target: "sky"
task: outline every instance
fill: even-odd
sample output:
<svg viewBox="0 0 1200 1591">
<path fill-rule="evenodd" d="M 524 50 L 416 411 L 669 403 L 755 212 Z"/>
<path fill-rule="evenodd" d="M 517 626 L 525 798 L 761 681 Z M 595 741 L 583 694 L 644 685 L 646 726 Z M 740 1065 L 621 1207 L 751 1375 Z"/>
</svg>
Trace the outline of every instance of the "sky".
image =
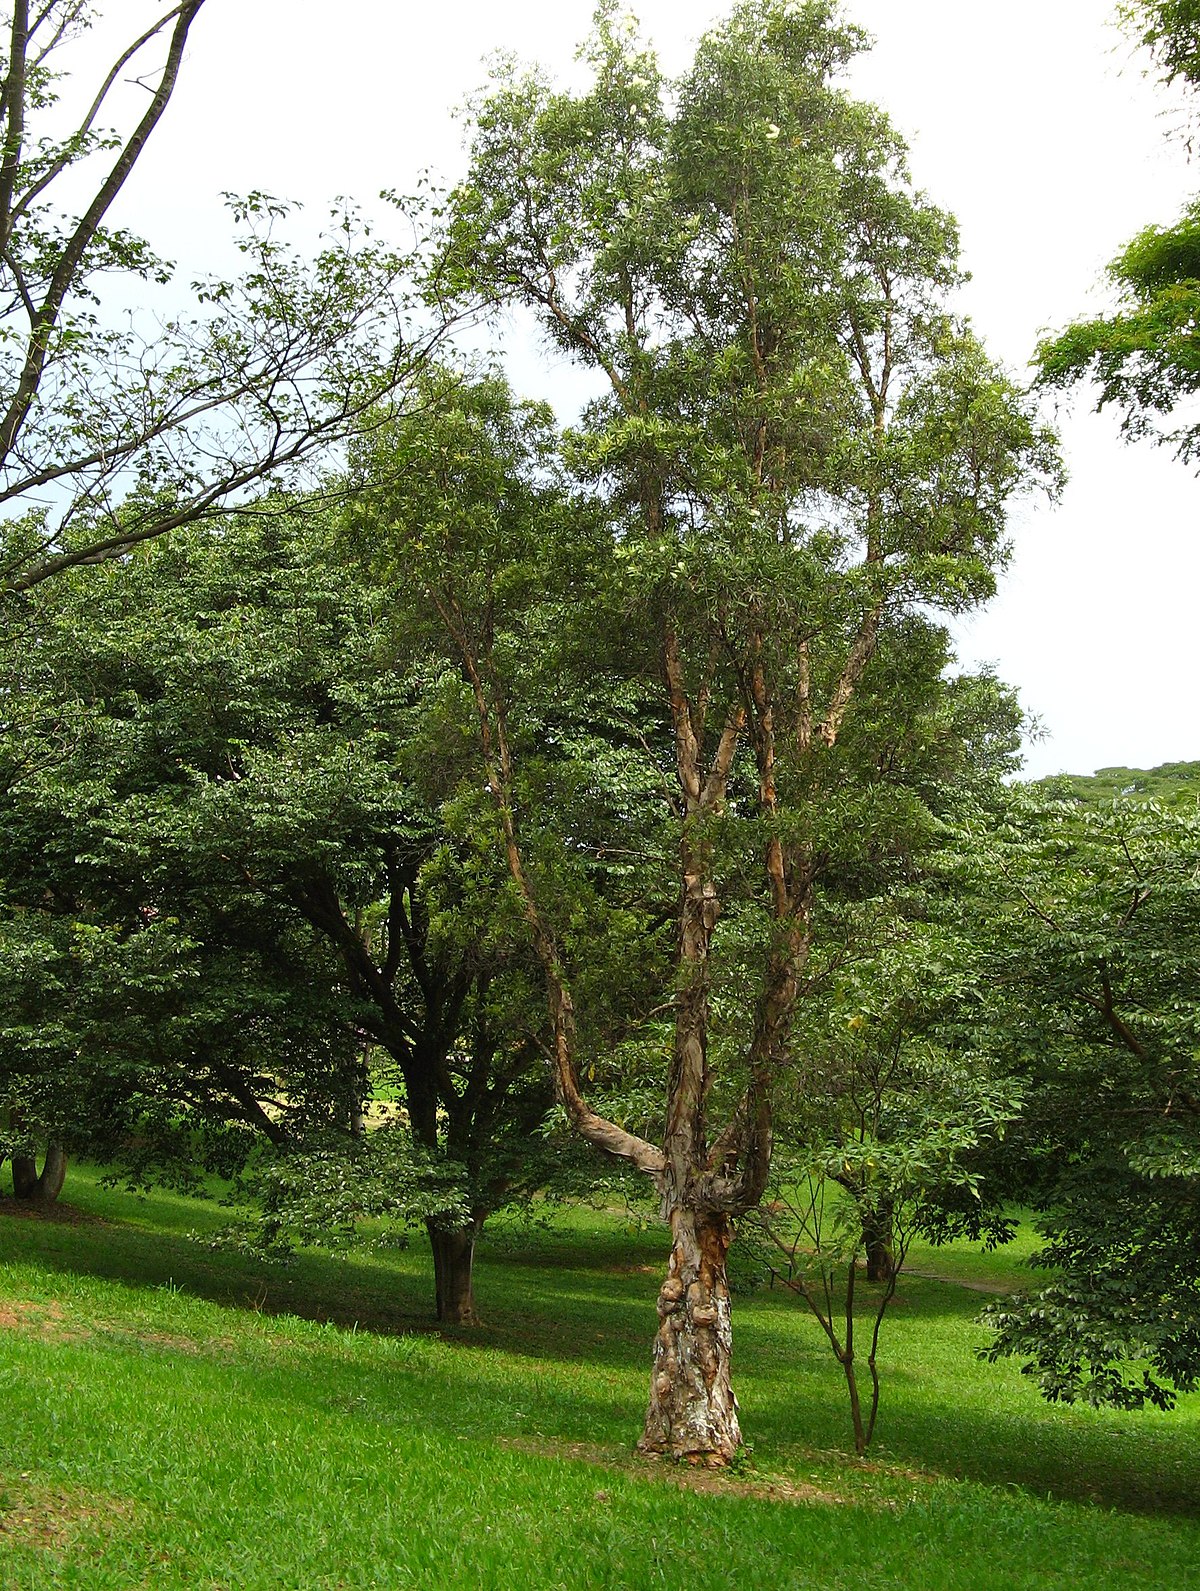
<svg viewBox="0 0 1200 1591">
<path fill-rule="evenodd" d="M 914 178 L 936 203 L 958 216 L 968 281 L 958 303 L 993 354 L 1023 381 L 1039 335 L 1105 303 L 1103 268 L 1129 237 L 1149 222 L 1169 223 L 1200 181 L 1184 144 L 1189 107 L 1145 77 L 1146 64 L 1112 23 L 1113 0 L 846 0 L 846 12 L 877 39 L 852 76 L 854 91 L 883 105 L 909 142 Z M 181 277 L 229 267 L 221 192 L 259 189 L 303 202 L 313 227 L 335 195 L 356 196 L 369 210 L 382 188 L 411 191 L 423 169 L 451 181 L 464 169 L 462 102 L 486 81 L 486 56 L 503 49 L 567 79 L 578 72 L 573 50 L 589 26 L 593 0 L 486 5 L 476 0 L 445 0 L 438 6 L 379 0 L 209 0 L 194 27 L 180 88 L 123 197 L 121 217 L 179 263 Z M 1200 588 L 1200 480 L 1161 448 L 1123 445 L 1113 417 L 1091 413 L 1086 393 L 1048 412 L 1060 427 L 1070 481 L 1061 501 L 1022 504 L 1013 521 L 1014 555 L 997 598 L 955 632 L 963 665 L 992 665 L 1042 727 L 1027 745 L 1027 775 L 1200 759 L 1195 610 Z M 687 65 L 697 35 L 725 9 L 706 0 L 634 0 L 633 8 L 669 73 Z M 570 409 L 579 381 L 544 351 L 509 342 L 513 381 Z M 152 6 L 140 0 L 107 0 L 105 29 L 122 42 Z"/>
</svg>

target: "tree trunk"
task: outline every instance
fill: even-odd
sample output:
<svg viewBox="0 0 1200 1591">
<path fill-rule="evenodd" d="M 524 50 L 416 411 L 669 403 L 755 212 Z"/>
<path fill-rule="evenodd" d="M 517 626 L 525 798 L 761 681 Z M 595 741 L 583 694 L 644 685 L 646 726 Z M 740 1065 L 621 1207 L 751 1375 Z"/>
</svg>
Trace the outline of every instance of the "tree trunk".
<svg viewBox="0 0 1200 1591">
<path fill-rule="evenodd" d="M 475 1244 L 481 1222 L 475 1219 L 469 1226 L 449 1228 L 440 1225 L 437 1218 L 428 1218 L 426 1224 L 434 1260 L 437 1317 L 440 1322 L 464 1325 L 481 1325 L 475 1306 L 473 1291 L 473 1261 Z"/>
<path fill-rule="evenodd" d="M 889 1202 L 872 1209 L 865 1210 L 862 1217 L 863 1240 L 865 1252 L 867 1281 L 874 1283 L 891 1282 L 895 1266 L 893 1247 L 893 1212 Z"/>
<path fill-rule="evenodd" d="M 723 1465 L 733 1459 L 742 1442 L 731 1378 L 731 1311 L 725 1261 L 731 1237 L 731 1219 L 725 1214 L 679 1209 L 671 1214 L 673 1244 L 668 1273 L 657 1300 L 660 1325 L 655 1341 L 650 1402 L 639 1450 L 646 1454 L 663 1455 L 709 1465 Z"/>
<path fill-rule="evenodd" d="M 61 1144 L 53 1140 L 48 1143 L 41 1173 L 38 1173 L 35 1156 L 13 1154 L 12 1159 L 13 1193 L 19 1198 L 51 1203 L 57 1200 L 65 1181 L 67 1165 L 67 1155 Z"/>
<path fill-rule="evenodd" d="M 12 1176 L 13 1192 L 16 1197 L 24 1199 L 32 1198 L 36 1191 L 38 1176 L 36 1161 L 34 1157 L 24 1154 L 14 1153 L 12 1157 Z"/>
</svg>

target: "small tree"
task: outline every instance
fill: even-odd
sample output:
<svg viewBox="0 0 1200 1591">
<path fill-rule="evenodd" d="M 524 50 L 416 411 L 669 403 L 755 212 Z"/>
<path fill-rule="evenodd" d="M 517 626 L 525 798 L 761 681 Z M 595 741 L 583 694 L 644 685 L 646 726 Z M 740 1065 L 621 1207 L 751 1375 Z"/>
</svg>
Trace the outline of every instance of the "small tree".
<svg viewBox="0 0 1200 1591">
<path fill-rule="evenodd" d="M 874 1433 L 881 1388 L 877 1356 L 882 1326 L 914 1237 L 941 1242 L 957 1235 L 1002 1242 L 1010 1229 L 983 1169 L 989 1152 L 1018 1109 L 1015 1085 L 963 1042 L 960 1020 L 973 969 L 955 937 L 909 916 L 871 950 L 867 933 L 861 933 L 854 958 L 835 974 L 827 999 L 811 1015 L 800 1039 L 796 1074 L 778 1109 L 782 1148 L 777 1154 L 770 1196 L 753 1220 L 774 1253 L 770 1272 L 805 1300 L 816 1317 L 845 1376 L 857 1453 L 864 1453 Z M 861 1312 L 866 1305 L 869 1393 L 864 1403 L 859 1384 Z M 861 1287 L 860 1269 L 873 1290 Z"/>
</svg>

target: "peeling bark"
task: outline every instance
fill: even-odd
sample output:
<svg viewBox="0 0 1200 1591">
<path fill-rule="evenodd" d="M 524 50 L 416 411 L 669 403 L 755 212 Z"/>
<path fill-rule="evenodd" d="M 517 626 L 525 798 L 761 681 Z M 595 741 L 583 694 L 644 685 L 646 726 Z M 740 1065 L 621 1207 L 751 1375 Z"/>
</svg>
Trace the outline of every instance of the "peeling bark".
<svg viewBox="0 0 1200 1591">
<path fill-rule="evenodd" d="M 660 1322 L 654 1348 L 650 1401 L 639 1452 L 709 1465 L 723 1465 L 734 1458 L 742 1441 L 731 1377 L 731 1308 L 725 1261 L 732 1233 L 728 1214 L 678 1209 L 671 1214 L 673 1244 L 667 1277 L 657 1299 Z"/>
</svg>

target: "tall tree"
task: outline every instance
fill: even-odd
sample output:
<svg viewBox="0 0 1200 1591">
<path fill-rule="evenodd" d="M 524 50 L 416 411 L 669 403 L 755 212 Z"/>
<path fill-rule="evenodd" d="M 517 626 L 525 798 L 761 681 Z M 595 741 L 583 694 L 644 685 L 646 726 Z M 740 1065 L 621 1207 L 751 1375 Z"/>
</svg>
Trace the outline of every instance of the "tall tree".
<svg viewBox="0 0 1200 1591">
<path fill-rule="evenodd" d="M 558 1098 L 578 1132 L 652 1178 L 673 1233 L 642 1449 L 720 1464 L 741 1442 L 729 1368 L 731 1325 L 725 1261 L 735 1218 L 759 1202 L 770 1165 L 773 1088 L 784 1069 L 831 857 L 871 830 L 880 842 L 914 810 L 909 795 L 842 778 L 842 745 L 868 680 L 881 688 L 916 607 L 963 611 L 991 592 L 1009 497 L 1054 462 L 1021 399 L 945 306 L 958 277 L 953 224 L 910 187 L 902 146 L 881 112 L 848 99 L 835 79 L 864 41 L 822 0 L 800 5 L 745 4 L 701 42 L 693 68 L 669 93 L 653 57 L 607 7 L 586 52 L 594 83 L 580 94 L 559 93 L 538 75 L 505 70 L 476 106 L 471 174 L 454 196 L 436 289 L 478 292 L 531 308 L 554 344 L 594 372 L 606 387 L 568 441 L 571 466 L 603 500 L 615 540 L 596 572 L 627 670 L 655 692 L 669 751 L 666 794 L 676 895 L 672 1026 L 659 1142 L 653 1142 L 589 1104 L 579 1058 L 579 981 L 528 841 L 535 818 L 521 797 L 517 750 L 521 681 L 497 639 L 487 595 L 445 570 L 425 576 L 471 686 L 501 841 L 546 980 Z M 754 942 L 751 993 L 737 1038 L 716 1026 L 721 914 L 737 900 L 737 935 Z M 757 856 L 757 884 L 742 892 L 746 851 Z M 560 598 L 560 624 L 580 624 Z"/>
</svg>

